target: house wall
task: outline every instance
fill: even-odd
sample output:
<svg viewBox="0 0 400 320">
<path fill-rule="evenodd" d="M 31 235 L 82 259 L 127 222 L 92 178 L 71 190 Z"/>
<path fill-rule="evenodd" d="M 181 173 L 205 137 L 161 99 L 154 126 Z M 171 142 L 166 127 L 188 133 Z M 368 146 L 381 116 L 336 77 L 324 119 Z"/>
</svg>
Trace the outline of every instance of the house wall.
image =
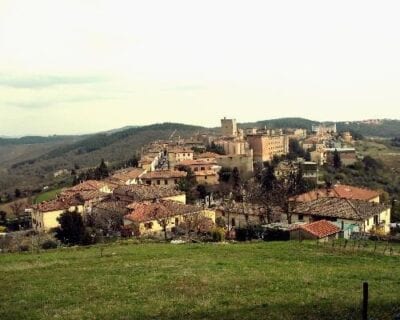
<svg viewBox="0 0 400 320">
<path fill-rule="evenodd" d="M 377 230 L 387 235 L 390 231 L 390 227 L 391 209 L 389 208 L 378 215 L 378 220 L 379 226 L 374 225 L 374 217 L 369 218 L 364 221 L 359 221 L 344 219 L 336 218 L 335 222 L 340 228 L 342 221 L 346 225 L 355 225 L 355 224 L 360 226 L 360 231 L 367 232 L 371 232 Z M 303 222 L 307 223 L 315 221 L 314 217 L 310 215 L 303 215 L 303 219 L 299 219 L 299 214 L 293 213 L 292 216 L 292 223 L 296 223 Z M 325 218 L 328 220 L 330 218 Z"/>
<path fill-rule="evenodd" d="M 263 222 L 258 215 L 248 215 L 248 220 L 246 220 L 246 216 L 242 213 L 236 212 L 225 212 L 221 210 L 216 210 L 215 213 L 215 218 L 222 218 L 227 226 L 229 221 L 229 226 L 235 228 L 241 227 L 245 227 L 249 225 L 251 226 L 255 226 L 264 224 L 264 220 Z"/>
<path fill-rule="evenodd" d="M 386 234 L 390 233 L 390 228 L 391 210 L 389 207 L 388 209 L 382 212 L 378 215 L 378 224 L 380 225 L 376 226 L 374 223 L 374 217 L 369 218 L 368 220 L 364 221 L 364 227 L 365 232 L 369 232 L 376 231 Z"/>
<path fill-rule="evenodd" d="M 170 197 L 166 197 L 162 199 L 164 200 L 169 200 L 181 203 L 186 204 L 186 194 L 183 194 L 179 195 Z"/>
<path fill-rule="evenodd" d="M 142 222 L 138 224 L 138 229 L 141 236 L 147 236 L 152 235 L 159 236 L 163 235 L 163 226 L 156 220 L 151 220 L 153 221 Z M 193 214 L 187 214 L 189 215 L 175 215 L 171 216 L 168 220 L 168 224 L 166 227 L 167 232 L 171 232 L 172 228 L 173 228 L 185 221 L 185 217 L 186 218 Z M 215 223 L 215 212 L 210 210 L 201 210 L 198 214 L 205 217 L 210 218 Z M 124 219 L 124 226 L 130 226 L 135 224 L 132 221 Z M 151 222 L 151 228 L 148 227 Z M 198 213 L 193 213 L 194 215 Z"/>
<path fill-rule="evenodd" d="M 255 135 L 248 135 L 247 140 L 250 146 L 253 151 L 254 160 L 258 162 L 271 161 L 274 155 L 278 155 L 276 156 L 287 154 L 289 151 L 289 138 L 285 135 L 276 135 L 259 134 Z"/>
<path fill-rule="evenodd" d="M 211 174 L 209 175 L 195 175 L 196 182 L 199 184 L 202 184 L 215 185 L 219 183 L 218 178 L 218 174 Z"/>
<path fill-rule="evenodd" d="M 177 185 L 177 184 L 181 178 L 165 178 L 159 179 L 154 178 L 150 179 L 142 179 L 143 182 L 148 185 L 152 185 L 167 186 L 173 186 Z"/>
<path fill-rule="evenodd" d="M 47 232 L 51 229 L 55 228 L 59 226 L 59 222 L 57 220 L 60 216 L 66 210 L 54 210 L 56 211 L 43 212 L 37 211 L 33 211 L 31 215 L 32 217 L 32 226 L 35 231 L 42 232 Z M 80 206 L 74 206 L 69 209 L 70 212 L 77 210 L 78 213 L 82 214 L 84 210 L 83 205 L 78 205 Z"/>
<path fill-rule="evenodd" d="M 245 175 L 250 175 L 252 174 L 254 170 L 253 163 L 253 156 L 252 154 L 250 155 L 236 155 L 222 156 L 216 159 L 219 166 L 233 169 L 233 168 L 237 167 L 240 173 L 241 174 L 247 176 Z"/>
</svg>

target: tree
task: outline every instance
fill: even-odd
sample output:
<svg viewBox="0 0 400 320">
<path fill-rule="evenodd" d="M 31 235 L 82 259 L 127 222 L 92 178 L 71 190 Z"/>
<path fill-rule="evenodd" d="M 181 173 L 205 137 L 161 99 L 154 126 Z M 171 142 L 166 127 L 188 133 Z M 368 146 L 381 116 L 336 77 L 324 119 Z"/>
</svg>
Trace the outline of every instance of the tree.
<svg viewBox="0 0 400 320">
<path fill-rule="evenodd" d="M 186 194 L 187 200 L 189 203 L 193 203 L 196 198 L 196 192 L 195 188 L 197 184 L 195 176 L 193 172 L 189 167 L 185 166 L 183 166 L 179 167 L 179 170 L 184 171 L 187 173 L 186 177 L 185 178 L 179 180 L 177 186 L 179 190 L 185 192 Z"/>
<path fill-rule="evenodd" d="M 19 219 L 23 213 L 24 209 L 25 209 L 25 205 L 23 201 L 19 200 L 17 201 L 15 201 L 9 205 L 10 208 L 14 216 Z"/>
<path fill-rule="evenodd" d="M 217 145 L 213 142 L 212 141 L 210 145 L 207 145 L 206 150 L 207 152 L 211 152 L 216 153 L 221 155 L 225 155 L 225 152 L 223 147 L 219 145 Z"/>
<path fill-rule="evenodd" d="M 165 207 L 166 206 L 159 205 L 154 208 L 154 210 L 153 214 L 158 223 L 162 228 L 164 234 L 164 238 L 166 242 L 167 240 L 167 227 L 170 223 L 172 218 L 172 212 Z"/>
<path fill-rule="evenodd" d="M 66 211 L 61 214 L 59 218 L 57 219 L 60 225 L 56 230 L 55 237 L 63 243 L 66 244 L 73 245 L 84 244 L 86 236 L 86 231 L 81 214 L 75 211 L 71 212 L 70 211 Z"/>
<path fill-rule="evenodd" d="M 342 165 L 342 164 L 339 152 L 338 152 L 336 148 L 333 155 L 333 167 L 336 169 L 340 169 Z"/>
<path fill-rule="evenodd" d="M 16 198 L 19 198 L 21 196 L 21 192 L 20 189 L 17 188 L 17 190 L 16 188 L 14 193 Z"/>
<path fill-rule="evenodd" d="M 105 178 L 109 176 L 109 171 L 107 166 L 105 163 L 104 159 L 102 159 L 100 164 L 95 170 L 95 176 L 96 180 L 100 180 Z"/>
<path fill-rule="evenodd" d="M 4 224 L 6 221 L 7 212 L 0 210 L 0 224 Z"/>
</svg>

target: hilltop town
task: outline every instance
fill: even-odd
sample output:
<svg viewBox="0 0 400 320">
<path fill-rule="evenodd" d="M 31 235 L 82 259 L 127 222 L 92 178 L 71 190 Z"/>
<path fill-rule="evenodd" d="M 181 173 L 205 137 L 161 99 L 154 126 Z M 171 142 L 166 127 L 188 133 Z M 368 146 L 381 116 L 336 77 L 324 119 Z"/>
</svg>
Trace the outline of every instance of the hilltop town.
<svg viewBox="0 0 400 320">
<path fill-rule="evenodd" d="M 391 223 L 391 206 L 386 192 L 354 184 L 349 185 L 327 179 L 327 172 L 353 166 L 364 159 L 354 148 L 355 142 L 350 132 L 337 132 L 336 124 L 322 124 L 313 126 L 311 132 L 298 128 L 273 129 L 263 128 L 240 128 L 235 119 L 223 118 L 218 134 L 201 133 L 182 139 L 176 129 L 166 140 L 153 141 L 142 148 L 139 158 L 132 165 L 111 172 L 104 161 L 95 171 L 95 175 L 79 175 L 74 180 L 74 186 L 63 188 L 54 199 L 43 201 L 25 208 L 25 219 L 21 230 L 32 230 L 36 233 L 45 235 L 44 239 L 55 239 L 65 244 L 92 244 L 105 238 L 126 237 L 189 241 L 195 239 L 208 241 L 226 239 L 248 239 L 261 237 L 267 239 L 279 234 L 280 239 L 317 239 L 323 241 L 340 238 L 349 239 L 362 235 L 389 236 L 396 226 Z M 68 223 L 80 231 L 64 229 Z"/>
</svg>

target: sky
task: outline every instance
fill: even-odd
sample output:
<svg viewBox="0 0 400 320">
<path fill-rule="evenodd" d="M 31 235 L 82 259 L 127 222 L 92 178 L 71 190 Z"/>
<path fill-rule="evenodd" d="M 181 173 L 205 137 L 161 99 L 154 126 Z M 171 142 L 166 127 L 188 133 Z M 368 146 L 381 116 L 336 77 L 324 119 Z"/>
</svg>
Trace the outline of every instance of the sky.
<svg viewBox="0 0 400 320">
<path fill-rule="evenodd" d="M 129 125 L 142 125 L 167 121 L 216 127 L 224 116 L 243 122 L 296 116 L 323 121 L 359 120 L 373 118 L 400 118 L 400 1 L 364 1 L 283 0 L 279 1 L 171 0 L 166 1 L 102 0 L 0 0 L 0 135 L 26 135 L 75 134 L 102 131 Z"/>
</svg>

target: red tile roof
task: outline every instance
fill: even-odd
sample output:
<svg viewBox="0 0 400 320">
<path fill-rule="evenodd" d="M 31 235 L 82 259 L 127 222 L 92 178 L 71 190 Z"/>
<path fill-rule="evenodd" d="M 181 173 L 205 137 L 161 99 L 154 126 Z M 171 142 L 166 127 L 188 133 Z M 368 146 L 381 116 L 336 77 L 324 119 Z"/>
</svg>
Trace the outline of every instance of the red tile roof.
<svg viewBox="0 0 400 320">
<path fill-rule="evenodd" d="M 360 200 L 347 199 L 334 197 L 325 197 L 307 202 L 300 202 L 295 205 L 293 212 L 299 214 L 323 217 L 338 218 L 357 221 L 362 221 L 370 218 L 377 214 L 379 214 L 388 209 L 387 206 L 377 203 Z"/>
<path fill-rule="evenodd" d="M 208 159 L 202 158 L 204 159 L 190 160 L 185 160 L 178 163 L 177 166 L 198 166 L 205 165 L 203 166 L 212 165 L 216 165 L 217 163 L 215 159 L 216 158 L 206 158 Z"/>
<path fill-rule="evenodd" d="M 59 198 L 49 201 L 40 203 L 32 206 L 32 209 L 36 211 L 45 212 L 64 210 L 68 209 L 73 206 L 83 205 L 84 201 L 79 195 L 74 195 L 76 196 Z"/>
<path fill-rule="evenodd" d="M 297 227 L 300 229 L 315 236 L 320 239 L 337 233 L 340 231 L 340 228 L 337 226 L 328 221 L 324 220 L 320 220 L 320 221 L 313 222 L 308 224 L 300 225 Z"/>
<path fill-rule="evenodd" d="M 70 192 L 89 191 L 98 191 L 108 185 L 104 182 L 95 180 L 88 180 L 70 188 L 65 189 L 62 191 Z"/>
<path fill-rule="evenodd" d="M 195 206 L 182 204 L 177 202 L 171 201 L 161 201 L 156 203 L 150 202 L 132 203 L 126 207 L 131 210 L 131 213 L 125 216 L 124 218 L 131 221 L 136 222 L 143 222 L 166 218 L 172 216 L 189 214 L 194 213 L 201 211 L 201 208 Z"/>
<path fill-rule="evenodd" d="M 344 185 L 336 184 L 333 188 L 327 189 L 317 189 L 291 198 L 292 201 L 303 202 L 309 202 L 320 198 L 329 197 L 343 198 L 348 199 L 369 201 L 379 196 L 380 194 L 379 192 L 374 190 L 358 187 L 348 185 Z"/>
<path fill-rule="evenodd" d="M 210 152 L 203 152 L 205 153 L 196 154 L 195 158 L 198 159 L 215 158 L 221 157 L 220 156 L 220 155 L 216 153 Z"/>
<path fill-rule="evenodd" d="M 117 180 L 126 181 L 134 179 L 136 179 L 146 171 L 141 168 L 132 168 L 130 169 L 125 169 L 117 171 L 112 175 L 112 178 Z"/>
</svg>

